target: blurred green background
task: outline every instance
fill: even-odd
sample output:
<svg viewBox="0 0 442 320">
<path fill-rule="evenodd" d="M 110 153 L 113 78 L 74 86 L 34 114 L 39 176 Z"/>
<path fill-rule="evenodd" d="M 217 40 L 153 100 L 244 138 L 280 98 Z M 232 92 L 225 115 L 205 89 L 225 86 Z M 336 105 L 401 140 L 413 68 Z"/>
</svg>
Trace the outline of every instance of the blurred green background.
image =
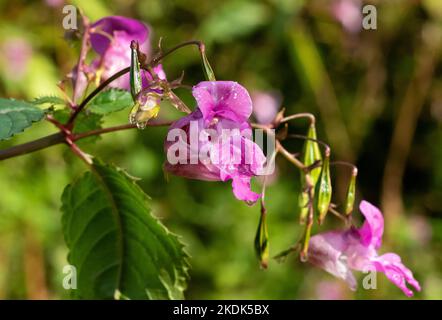
<svg viewBox="0 0 442 320">
<path fill-rule="evenodd" d="M 383 209 L 386 222 L 386 232 L 381 252 L 393 251 L 399 254 L 424 288 L 417 299 L 442 299 L 442 63 L 442 2 L 438 0 L 405 0 L 371 1 L 377 8 L 377 30 L 361 30 L 360 2 L 356 0 L 269 0 L 263 1 L 241 0 L 205 1 L 198 0 L 78 1 L 69 2 L 79 6 L 92 21 L 107 15 L 121 15 L 140 19 L 153 27 L 152 48 L 162 36 L 166 48 L 187 40 L 200 39 L 205 41 L 208 55 L 218 79 L 239 81 L 254 95 L 269 93 L 277 96 L 288 113 L 311 112 L 318 117 L 319 136 L 331 144 L 334 158 L 352 161 L 359 166 L 358 198 L 369 200 Z M 172 176 L 167 183 L 162 170 L 163 156 L 162 145 L 167 128 L 149 128 L 142 131 L 133 130 L 105 135 L 95 144 L 83 144 L 85 150 L 127 169 L 131 174 L 142 178 L 140 185 L 153 199 L 154 211 L 172 231 L 182 236 L 191 256 L 191 279 L 186 295 L 188 299 L 404 299 L 404 295 L 380 273 L 377 278 L 377 290 L 350 291 L 342 281 L 291 256 L 283 264 L 271 261 L 268 270 L 260 270 L 252 248 L 259 217 L 259 206 L 250 207 L 234 199 L 229 184 L 194 181 Z M 69 294 L 61 287 L 67 250 L 60 229 L 60 196 L 65 185 L 86 170 L 85 166 L 70 154 L 66 147 L 59 145 L 36 153 L 4 161 L 0 165 L 0 299 L 67 299 Z M 60 94 L 56 84 L 75 64 L 79 48 L 63 40 L 62 9 L 65 2 L 61 0 L 31 1 L 0 1 L 0 96 L 27 99 L 46 94 Z M 289 247 L 299 237 L 297 197 L 299 190 L 299 172 L 285 161 L 278 161 L 277 173 L 266 191 L 271 255 Z M 185 70 L 184 83 L 192 85 L 204 79 L 196 48 L 186 48 L 167 58 L 163 64 L 169 79 L 177 77 Z M 1 149 L 57 131 L 51 124 L 42 121 L 24 133 L 0 144 Z M 337 192 L 333 201 L 341 203 L 349 170 L 333 170 Z M 128 113 L 126 109 L 107 118 L 105 125 L 126 123 Z M 306 134 L 306 123 L 301 120 L 292 124 L 291 131 Z M 181 89 L 176 92 L 193 108 L 194 103 L 188 90 Z M 180 115 L 165 106 L 159 116 L 175 119 Z M 329 217 L 322 229 L 338 227 L 336 219 Z M 293 152 L 301 149 L 301 143 L 291 140 L 287 145 Z M 354 219 L 361 221 L 357 212 Z"/>
</svg>

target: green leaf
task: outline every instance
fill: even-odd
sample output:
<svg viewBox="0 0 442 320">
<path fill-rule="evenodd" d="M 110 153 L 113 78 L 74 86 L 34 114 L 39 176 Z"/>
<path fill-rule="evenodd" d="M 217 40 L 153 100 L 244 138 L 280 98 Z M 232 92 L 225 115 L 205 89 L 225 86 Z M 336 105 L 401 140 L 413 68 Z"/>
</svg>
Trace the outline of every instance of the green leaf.
<svg viewBox="0 0 442 320">
<path fill-rule="evenodd" d="M 65 105 L 66 103 L 62 98 L 55 96 L 40 96 L 42 97 L 35 98 L 32 102 L 32 104 L 37 105 L 43 105 L 48 104 L 53 106 L 56 105 Z"/>
<path fill-rule="evenodd" d="M 26 128 L 32 125 L 32 123 L 40 120 L 44 117 L 45 111 L 27 102 L 17 100 L 0 98 L 0 140 L 7 139 L 16 134 L 22 132 Z"/>
<path fill-rule="evenodd" d="M 107 299 L 124 297 L 131 299 L 182 299 L 188 276 L 188 257 L 178 237 L 167 230 L 151 213 L 148 196 L 138 187 L 133 178 L 119 168 L 95 160 L 91 172 L 87 172 L 82 177 L 66 187 L 62 195 L 63 211 L 62 225 L 65 238 L 69 251 L 68 261 L 77 268 L 77 289 L 73 292 L 78 299 Z"/>
<path fill-rule="evenodd" d="M 124 90 L 112 89 L 101 92 L 97 97 L 92 100 L 88 108 L 89 111 L 98 114 L 105 115 L 109 113 L 119 111 L 125 108 L 133 106 L 133 101 L 130 93 Z"/>
</svg>

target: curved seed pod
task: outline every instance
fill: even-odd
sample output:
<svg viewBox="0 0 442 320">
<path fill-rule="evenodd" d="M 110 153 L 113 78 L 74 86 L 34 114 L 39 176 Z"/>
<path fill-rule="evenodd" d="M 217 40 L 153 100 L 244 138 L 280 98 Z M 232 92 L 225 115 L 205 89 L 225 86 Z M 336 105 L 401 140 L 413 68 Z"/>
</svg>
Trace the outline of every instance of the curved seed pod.
<svg viewBox="0 0 442 320">
<path fill-rule="evenodd" d="M 321 177 L 319 182 L 318 201 L 319 224 L 322 223 L 328 211 L 331 200 L 332 194 L 332 189 L 330 173 L 330 155 L 327 149 L 326 155 L 323 161 Z"/>
<path fill-rule="evenodd" d="M 356 181 L 357 173 L 357 169 L 355 168 L 352 173 L 352 174 L 348 188 L 347 193 L 345 204 L 345 213 L 346 215 L 350 215 L 352 213 L 354 205 L 355 199 Z"/>
<path fill-rule="evenodd" d="M 254 247 L 255 245 L 255 251 L 260 263 L 263 268 L 267 268 L 268 264 L 269 254 L 269 248 L 268 233 L 266 219 L 266 214 L 262 213 L 260 217 L 259 223 L 257 231 L 255 238 Z"/>
<path fill-rule="evenodd" d="M 135 102 L 137 95 L 141 92 L 142 86 L 142 81 L 140 68 L 140 64 L 138 58 L 138 50 L 139 46 L 137 42 L 132 40 L 131 45 L 131 54 L 130 77 L 130 88 L 132 97 Z"/>
</svg>

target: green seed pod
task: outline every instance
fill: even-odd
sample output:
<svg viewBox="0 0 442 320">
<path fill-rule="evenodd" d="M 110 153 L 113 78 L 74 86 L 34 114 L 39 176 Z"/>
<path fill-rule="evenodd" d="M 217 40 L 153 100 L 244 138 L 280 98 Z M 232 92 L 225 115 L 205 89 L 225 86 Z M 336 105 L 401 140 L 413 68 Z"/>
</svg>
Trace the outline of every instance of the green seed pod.
<svg viewBox="0 0 442 320">
<path fill-rule="evenodd" d="M 316 128 L 314 123 L 312 123 L 309 128 L 307 135 L 308 139 L 305 141 L 303 153 L 303 161 L 304 165 L 309 166 L 313 165 L 317 161 L 323 160 L 322 158 L 319 146 L 317 142 L 312 140 L 317 140 Z M 321 167 L 318 167 L 310 171 L 310 175 L 313 183 L 313 187 L 315 186 L 318 180 L 321 173 Z"/>
<path fill-rule="evenodd" d="M 211 67 L 209 62 L 205 53 L 205 46 L 202 44 L 201 43 L 200 48 L 201 58 L 204 72 L 205 74 L 206 79 L 209 81 L 216 81 L 216 79 L 212 68 Z"/>
<path fill-rule="evenodd" d="M 132 40 L 131 45 L 131 54 L 130 77 L 130 86 L 131 94 L 135 102 L 137 96 L 140 92 L 142 88 L 142 81 L 141 77 L 140 64 L 138 58 L 138 50 L 139 46 L 137 42 Z"/>
<path fill-rule="evenodd" d="M 308 209 L 309 199 L 308 192 L 304 191 L 302 191 L 299 195 L 298 202 L 300 210 L 300 224 L 304 224 L 306 220 L 308 213 L 309 207 Z"/>
<path fill-rule="evenodd" d="M 354 205 L 355 199 L 356 181 L 357 173 L 357 169 L 355 168 L 352 173 L 352 174 L 348 188 L 347 193 L 345 204 L 345 213 L 346 215 L 350 215 L 352 213 Z"/>
<path fill-rule="evenodd" d="M 319 220 L 319 224 L 322 223 L 328 211 L 331 200 L 332 194 L 332 187 L 330 173 L 330 157 L 328 149 L 326 155 L 323 161 L 322 172 L 319 184 L 318 205 Z"/>
<path fill-rule="evenodd" d="M 317 137 L 315 125 L 316 124 L 312 123 L 309 128 L 305 142 L 303 150 L 303 157 L 302 161 L 305 166 L 311 166 L 316 162 L 322 160 L 322 157 L 318 143 L 315 141 Z M 299 196 L 299 201 L 298 201 L 300 212 L 300 223 L 304 225 L 308 212 L 308 204 L 309 198 L 307 192 L 303 191 Z M 321 167 L 317 167 L 308 173 L 313 188 L 312 192 L 314 197 L 314 188 L 318 180 L 321 173 Z M 307 187 L 305 175 L 301 175 L 301 186 L 304 190 Z"/>
<path fill-rule="evenodd" d="M 267 268 L 268 264 L 269 254 L 269 250 L 268 233 L 266 219 L 266 214 L 262 213 L 260 217 L 259 223 L 254 243 L 255 247 L 255 251 L 260 263 L 263 268 Z"/>
</svg>

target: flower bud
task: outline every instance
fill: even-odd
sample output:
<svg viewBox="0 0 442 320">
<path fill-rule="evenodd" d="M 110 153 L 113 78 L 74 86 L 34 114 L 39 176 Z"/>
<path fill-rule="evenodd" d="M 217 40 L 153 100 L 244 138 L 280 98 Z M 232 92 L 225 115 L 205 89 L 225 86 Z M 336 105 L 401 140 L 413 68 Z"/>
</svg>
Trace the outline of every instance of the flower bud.
<svg viewBox="0 0 442 320">
<path fill-rule="evenodd" d="M 319 183 L 318 200 L 317 204 L 318 208 L 319 220 L 320 225 L 322 223 L 328 211 L 331 200 L 332 194 L 332 189 L 330 173 L 330 151 L 327 149 L 325 157 L 323 161 L 321 177 Z"/>
<path fill-rule="evenodd" d="M 136 124 L 139 129 L 144 129 L 150 119 L 157 117 L 158 113 L 160 109 L 161 96 L 155 92 L 149 92 L 140 96 L 139 96 L 135 103 L 134 107 L 132 109 L 129 116 L 129 120 L 131 124 Z"/>
<path fill-rule="evenodd" d="M 355 199 L 356 182 L 357 172 L 358 172 L 356 168 L 354 168 L 350 181 L 348 188 L 347 193 L 345 204 L 345 213 L 346 215 L 350 215 L 352 213 L 354 205 Z"/>
</svg>

